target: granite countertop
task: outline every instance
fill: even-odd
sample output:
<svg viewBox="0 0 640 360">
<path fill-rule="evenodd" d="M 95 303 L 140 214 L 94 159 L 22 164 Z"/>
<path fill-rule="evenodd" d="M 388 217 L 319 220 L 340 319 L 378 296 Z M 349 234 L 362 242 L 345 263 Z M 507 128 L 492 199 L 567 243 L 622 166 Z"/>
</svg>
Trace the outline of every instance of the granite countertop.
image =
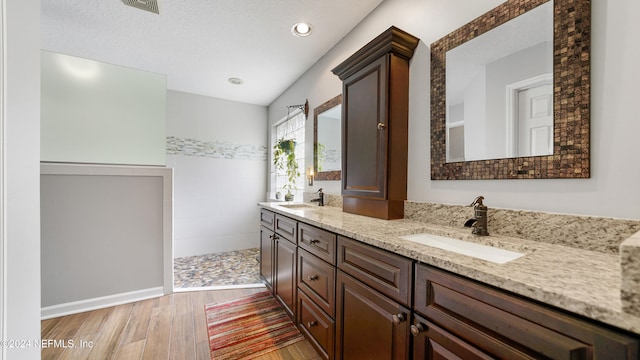
<svg viewBox="0 0 640 360">
<path fill-rule="evenodd" d="M 535 300 L 623 329 L 640 334 L 640 317 L 623 311 L 621 296 L 621 273 L 620 256 L 566 246 L 504 236 L 491 235 L 486 237 L 472 235 L 470 229 L 449 227 L 404 219 L 394 220 L 383 220 L 346 213 L 336 207 L 318 207 L 314 205 L 300 208 L 285 208 L 282 203 L 258 203 L 261 207 L 392 252 Z M 429 233 L 493 246 L 526 254 L 522 257 L 504 264 L 497 264 L 406 240 L 399 236 L 420 233 Z"/>
</svg>

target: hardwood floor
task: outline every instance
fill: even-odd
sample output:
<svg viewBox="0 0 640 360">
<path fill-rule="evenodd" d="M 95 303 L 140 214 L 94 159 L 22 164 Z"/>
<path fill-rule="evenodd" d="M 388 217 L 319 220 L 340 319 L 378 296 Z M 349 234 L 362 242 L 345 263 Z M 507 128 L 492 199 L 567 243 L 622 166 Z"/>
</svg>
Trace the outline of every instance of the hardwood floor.
<svg viewBox="0 0 640 360">
<path fill-rule="evenodd" d="M 153 299 L 46 320 L 41 322 L 41 334 L 43 340 L 42 359 L 204 359 L 209 360 L 210 356 L 204 309 L 205 304 L 227 301 L 264 290 L 264 287 L 255 289 L 243 289 L 185 292 L 177 293 Z M 305 340 L 262 356 L 256 359 L 267 360 L 321 359 L 308 341 Z"/>
</svg>

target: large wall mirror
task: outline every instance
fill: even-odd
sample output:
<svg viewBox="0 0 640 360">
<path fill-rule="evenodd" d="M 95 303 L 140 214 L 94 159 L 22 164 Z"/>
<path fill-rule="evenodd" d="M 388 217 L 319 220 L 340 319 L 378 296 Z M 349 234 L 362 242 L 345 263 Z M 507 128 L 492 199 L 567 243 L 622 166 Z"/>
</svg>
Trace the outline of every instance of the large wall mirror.
<svg viewBox="0 0 640 360">
<path fill-rule="evenodd" d="M 342 139 L 341 133 L 342 95 L 340 94 L 319 106 L 314 109 L 314 162 L 315 180 L 341 180 L 341 172 L 342 160 L 341 151 L 342 147 L 341 143 Z"/>
<path fill-rule="evenodd" d="M 553 0 L 507 0 L 506 2 L 446 36 L 431 45 L 431 174 L 432 180 L 455 179 L 521 179 L 544 178 L 589 178 L 590 5 L 589 1 Z"/>
</svg>

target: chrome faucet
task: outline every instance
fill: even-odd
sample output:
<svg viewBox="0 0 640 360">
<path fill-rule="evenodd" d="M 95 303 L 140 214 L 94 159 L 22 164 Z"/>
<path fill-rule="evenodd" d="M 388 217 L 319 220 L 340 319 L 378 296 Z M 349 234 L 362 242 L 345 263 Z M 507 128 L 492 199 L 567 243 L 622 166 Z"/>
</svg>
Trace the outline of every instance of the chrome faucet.
<svg viewBox="0 0 640 360">
<path fill-rule="evenodd" d="M 310 200 L 312 202 L 318 202 L 319 207 L 320 206 L 324 206 L 324 196 L 323 189 L 321 188 L 317 191 L 318 195 L 318 198 Z"/>
<path fill-rule="evenodd" d="M 477 196 L 474 200 L 469 206 L 474 207 L 474 218 L 467 220 L 464 225 L 466 227 L 473 227 L 472 234 L 477 235 L 485 236 L 489 235 L 487 227 L 487 217 L 488 207 L 483 204 L 484 196 Z"/>
</svg>

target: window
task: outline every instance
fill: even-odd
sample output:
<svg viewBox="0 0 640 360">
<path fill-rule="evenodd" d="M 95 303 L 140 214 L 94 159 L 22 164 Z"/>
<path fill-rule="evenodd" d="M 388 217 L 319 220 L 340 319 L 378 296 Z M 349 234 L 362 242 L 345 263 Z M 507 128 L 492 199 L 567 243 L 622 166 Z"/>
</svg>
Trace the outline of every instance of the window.
<svg viewBox="0 0 640 360">
<path fill-rule="evenodd" d="M 296 179 L 295 184 L 291 190 L 291 193 L 294 194 L 294 200 L 303 201 L 303 191 L 305 184 L 305 157 L 305 114 L 301 111 L 276 125 L 274 129 L 275 135 L 273 138 L 272 149 L 276 142 L 281 139 L 290 139 L 295 141 L 295 157 L 297 161 L 300 174 Z M 289 191 L 288 180 L 286 173 L 286 169 L 277 169 L 273 168 L 275 180 L 271 183 L 275 184 L 274 193 L 280 192 L 282 196 L 281 199 L 284 199 L 284 195 Z"/>
</svg>

